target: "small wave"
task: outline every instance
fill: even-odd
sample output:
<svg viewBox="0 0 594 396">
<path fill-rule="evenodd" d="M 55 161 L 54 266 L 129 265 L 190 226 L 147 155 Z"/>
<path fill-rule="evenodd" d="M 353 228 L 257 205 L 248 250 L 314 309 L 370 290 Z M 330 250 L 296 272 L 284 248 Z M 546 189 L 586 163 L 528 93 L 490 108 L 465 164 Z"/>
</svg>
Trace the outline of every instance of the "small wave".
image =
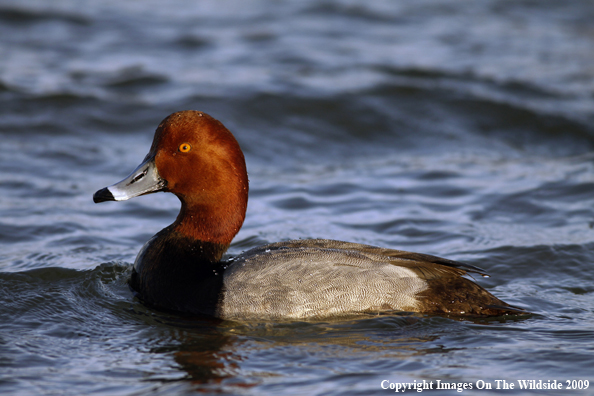
<svg viewBox="0 0 594 396">
<path fill-rule="evenodd" d="M 0 7 L 0 20 L 7 24 L 22 25 L 27 25 L 37 23 L 41 23 L 49 21 L 61 21 L 78 25 L 85 26 L 91 25 L 91 20 L 79 14 L 75 14 L 70 12 L 60 11 L 53 9 L 39 10 L 41 9 L 29 9 L 22 7 Z"/>
</svg>

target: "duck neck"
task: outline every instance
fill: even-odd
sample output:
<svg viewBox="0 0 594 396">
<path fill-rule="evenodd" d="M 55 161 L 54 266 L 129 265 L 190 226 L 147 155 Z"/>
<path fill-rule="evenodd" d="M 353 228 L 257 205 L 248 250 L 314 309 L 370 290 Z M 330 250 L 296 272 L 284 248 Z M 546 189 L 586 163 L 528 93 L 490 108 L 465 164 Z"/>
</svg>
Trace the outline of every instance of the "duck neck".
<svg viewBox="0 0 594 396">
<path fill-rule="evenodd" d="M 180 212 L 175 222 L 171 225 L 170 230 L 185 238 L 194 241 L 193 245 L 201 245 L 202 258 L 211 262 L 220 261 L 222 256 L 229 246 L 232 240 L 242 226 L 245 215 L 246 206 L 247 202 L 243 204 L 235 202 L 219 202 L 215 205 L 200 203 L 194 203 L 180 198 L 182 204 Z"/>
</svg>

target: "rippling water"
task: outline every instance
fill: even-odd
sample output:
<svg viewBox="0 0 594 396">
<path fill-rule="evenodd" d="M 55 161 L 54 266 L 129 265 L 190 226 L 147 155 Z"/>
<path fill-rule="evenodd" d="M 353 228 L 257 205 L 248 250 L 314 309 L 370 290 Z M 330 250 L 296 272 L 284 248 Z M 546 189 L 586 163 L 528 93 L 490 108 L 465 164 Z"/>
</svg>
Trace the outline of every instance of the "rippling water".
<svg viewBox="0 0 594 396">
<path fill-rule="evenodd" d="M 475 394 L 478 380 L 496 387 L 500 379 L 516 384 L 504 394 L 559 394 L 553 391 L 521 390 L 516 380 L 593 380 L 594 354 L 594 197 L 594 5 L 588 1 L 514 1 L 450 2 L 436 1 L 237 1 L 103 2 L 0 0 L 0 392 L 12 394 L 298 394 L 323 395 L 384 393 L 381 381 L 471 383 Z M 159 194 L 123 203 L 92 204 L 93 192 L 126 176 L 146 154 L 157 125 L 170 111 L 200 109 L 221 120 L 236 135 L 246 154 L 251 185 L 247 219 L 230 250 L 232 255 L 263 243 L 296 238 L 324 237 L 429 253 L 484 267 L 493 277 L 477 280 L 500 298 L 536 313 L 524 318 L 476 320 L 404 315 L 315 322 L 237 323 L 177 316 L 148 309 L 133 298 L 125 283 L 137 251 L 148 238 L 175 219 L 179 205 L 175 197 Z M 592 389 L 576 389 L 567 394 L 592 394 Z"/>
</svg>

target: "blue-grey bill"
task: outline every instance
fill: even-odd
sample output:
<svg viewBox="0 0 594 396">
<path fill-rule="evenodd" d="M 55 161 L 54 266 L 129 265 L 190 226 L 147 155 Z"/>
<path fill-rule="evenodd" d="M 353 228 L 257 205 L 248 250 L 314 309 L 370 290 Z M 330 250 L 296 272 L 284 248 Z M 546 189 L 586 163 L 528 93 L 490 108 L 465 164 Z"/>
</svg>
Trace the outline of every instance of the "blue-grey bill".
<svg viewBox="0 0 594 396">
<path fill-rule="evenodd" d="M 94 202 L 97 203 L 108 201 L 122 201 L 142 195 L 160 191 L 163 191 L 167 184 L 165 180 L 161 178 L 158 172 L 154 161 L 154 157 L 149 157 L 142 163 L 127 177 L 121 181 L 96 192 L 93 197 Z"/>
</svg>

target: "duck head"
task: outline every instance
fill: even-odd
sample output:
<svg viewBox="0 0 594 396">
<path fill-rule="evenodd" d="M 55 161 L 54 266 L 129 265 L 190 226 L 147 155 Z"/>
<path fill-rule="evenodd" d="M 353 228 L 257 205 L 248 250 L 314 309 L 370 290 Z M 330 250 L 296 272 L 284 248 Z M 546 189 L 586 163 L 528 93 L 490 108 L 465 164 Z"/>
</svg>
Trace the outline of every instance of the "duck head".
<svg viewBox="0 0 594 396">
<path fill-rule="evenodd" d="M 121 181 L 96 192 L 93 197 L 95 203 L 107 201 L 122 201 L 139 196 L 161 191 L 174 193 L 181 200 L 181 209 L 176 221 L 168 228 L 185 236 L 196 240 L 228 246 L 243 224 L 247 207 L 248 191 L 248 179 L 244 156 L 235 138 L 222 123 L 203 112 L 195 111 L 180 111 L 172 114 L 163 120 L 157 129 L 149 152 L 141 164 L 127 177 Z"/>
</svg>

